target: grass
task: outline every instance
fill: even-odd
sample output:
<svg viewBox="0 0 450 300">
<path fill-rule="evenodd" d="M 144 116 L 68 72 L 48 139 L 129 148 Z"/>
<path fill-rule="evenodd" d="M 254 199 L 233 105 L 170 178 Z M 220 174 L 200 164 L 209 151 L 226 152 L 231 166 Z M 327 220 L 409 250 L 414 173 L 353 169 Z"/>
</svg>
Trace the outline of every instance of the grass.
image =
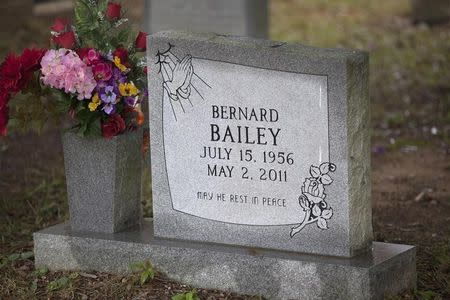
<svg viewBox="0 0 450 300">
<path fill-rule="evenodd" d="M 423 24 L 416 26 L 408 19 L 410 11 L 409 0 L 384 1 L 372 0 L 321 0 L 311 1 L 289 0 L 279 0 L 272 3 L 272 18 L 271 37 L 278 40 L 295 41 L 310 45 L 322 47 L 342 47 L 358 49 L 370 52 L 371 86 L 371 98 L 373 105 L 373 119 L 375 124 L 384 121 L 386 111 L 403 115 L 408 119 L 417 121 L 418 125 L 447 125 L 450 107 L 450 69 L 448 65 L 450 58 L 450 34 L 449 25 L 433 27 Z M 448 128 L 445 136 L 448 140 Z"/>
<path fill-rule="evenodd" d="M 450 115 L 450 24 L 431 27 L 424 24 L 414 25 L 409 20 L 409 0 L 316 0 L 312 1 L 294 0 L 271 0 L 271 35 L 273 39 L 299 42 L 320 47 L 345 47 L 370 51 L 372 117 L 374 142 L 386 146 L 387 150 L 393 153 L 400 151 L 406 146 L 432 149 L 436 152 L 448 151 Z M 51 130 L 42 139 L 33 135 L 20 136 L 13 128 L 10 137 L 0 143 L 0 298 L 30 299 L 35 298 L 68 298 L 86 299 L 146 297 L 157 295 L 161 299 L 167 299 L 178 294 L 188 295 L 192 288 L 166 279 L 157 274 L 153 280 L 151 268 L 143 267 L 141 272 L 127 277 L 100 273 L 86 274 L 75 272 L 50 272 L 45 269 L 35 270 L 32 254 L 32 232 L 68 219 L 68 212 L 61 150 L 58 141 L 58 134 Z M 450 259 L 449 236 L 442 237 L 439 242 L 432 242 L 419 233 L 400 241 L 418 245 L 418 291 L 394 298 L 399 299 L 444 299 L 450 296 Z M 10 51 L 19 51 L 24 47 L 34 44 L 46 46 L 51 18 L 21 18 L 7 12 L 3 21 L 7 30 L 0 32 L 0 58 Z M 209 297 L 224 299 L 259 299 L 216 291 L 207 291 L 199 289 L 197 293 L 201 299 Z M 406 233 L 390 232 L 384 223 L 375 227 L 377 239 L 393 241 L 396 236 L 403 237 Z M 150 186 L 146 185 L 144 193 L 144 212 L 151 217 Z M 441 221 L 440 226 L 448 226 L 449 219 L 436 215 Z M 416 190 L 412 182 L 407 193 L 414 197 Z M 440 201 L 448 201 L 448 192 L 444 187 L 438 192 L 447 195 Z M 396 160 L 386 160 L 381 164 L 395 164 Z M 404 201 L 396 193 L 393 202 Z M 437 128 L 436 135 L 429 132 L 433 126 Z M 450 167 L 448 163 L 442 168 L 448 172 Z M 144 175 L 145 180 L 150 181 L 148 171 Z M 430 179 L 443 175 L 432 173 Z M 391 138 L 395 140 L 395 144 L 390 143 Z"/>
</svg>

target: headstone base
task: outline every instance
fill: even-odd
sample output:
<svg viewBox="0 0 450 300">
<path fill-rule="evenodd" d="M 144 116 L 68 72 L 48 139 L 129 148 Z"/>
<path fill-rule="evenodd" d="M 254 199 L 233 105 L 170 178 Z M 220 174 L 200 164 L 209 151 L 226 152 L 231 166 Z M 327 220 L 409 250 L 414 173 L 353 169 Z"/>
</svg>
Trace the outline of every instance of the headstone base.
<svg viewBox="0 0 450 300">
<path fill-rule="evenodd" d="M 403 245 L 374 242 L 371 252 L 352 258 L 342 258 L 255 249 L 250 248 L 157 239 L 153 237 L 153 223 L 147 219 L 140 227 L 113 234 L 104 234 L 72 232 L 68 223 L 60 224 L 34 233 L 34 246 L 36 266 L 46 266 L 52 270 L 91 270 L 115 273 L 129 273 L 131 263 L 149 260 L 160 271 L 172 279 L 197 287 L 225 290 L 243 294 L 260 295 L 269 299 L 380 299 L 415 287 L 416 277 L 415 247 Z"/>
</svg>

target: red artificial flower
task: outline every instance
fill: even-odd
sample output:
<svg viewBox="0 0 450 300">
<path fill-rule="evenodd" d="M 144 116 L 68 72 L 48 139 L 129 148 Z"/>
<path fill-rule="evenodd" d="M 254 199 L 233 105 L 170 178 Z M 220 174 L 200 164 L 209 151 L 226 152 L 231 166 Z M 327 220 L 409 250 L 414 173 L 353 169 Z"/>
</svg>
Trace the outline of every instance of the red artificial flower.
<svg viewBox="0 0 450 300">
<path fill-rule="evenodd" d="M 137 118 L 137 112 L 133 107 L 127 106 L 126 107 L 125 106 L 121 112 L 121 115 L 125 122 L 127 130 L 131 130 L 130 131 L 137 129 L 137 122 L 136 124 Z"/>
<path fill-rule="evenodd" d="M 129 56 L 127 49 L 123 48 L 124 47 L 119 47 L 113 52 L 113 56 L 116 57 L 116 56 L 120 58 L 121 63 L 123 64 L 127 63 Z"/>
<path fill-rule="evenodd" d="M 23 71 L 26 72 L 34 72 L 39 70 L 40 68 L 40 63 L 47 50 L 45 49 L 36 49 L 34 48 L 30 49 L 26 48 L 23 52 L 20 58 L 21 63 Z"/>
<path fill-rule="evenodd" d="M 109 20 L 116 20 L 120 18 L 121 14 L 121 5 L 117 3 L 113 2 L 109 2 L 107 7 L 106 16 Z"/>
<path fill-rule="evenodd" d="M 72 31 L 67 31 L 69 32 L 61 33 L 58 35 L 53 37 L 53 41 L 56 45 L 61 47 L 63 48 L 70 49 L 74 48 L 76 42 L 75 33 Z"/>
<path fill-rule="evenodd" d="M 142 32 L 140 31 L 136 39 L 135 44 L 137 50 L 140 51 L 146 51 L 146 40 L 147 34 L 144 32 Z"/>
<path fill-rule="evenodd" d="M 0 110 L 1 110 L 7 105 L 9 101 L 11 96 L 10 95 L 7 91 L 4 91 L 0 90 Z"/>
<path fill-rule="evenodd" d="M 13 94 L 18 92 L 22 88 L 22 84 L 21 80 L 22 76 L 21 69 L 21 62 L 20 57 L 13 54 L 9 54 L 5 59 L 5 61 L 1 64 L 0 69 L 0 87 L 2 90 Z"/>
<path fill-rule="evenodd" d="M 82 60 L 86 62 L 85 59 L 87 59 L 88 53 L 91 48 L 80 48 L 76 50 L 76 52 L 80 58 Z"/>
<path fill-rule="evenodd" d="M 6 136 L 7 134 L 7 125 L 9 118 L 9 110 L 8 106 L 4 106 L 4 107 L 0 109 L 0 136 Z"/>
<path fill-rule="evenodd" d="M 53 26 L 51 26 L 51 28 L 54 32 L 59 33 L 65 32 L 67 27 L 69 23 L 66 19 L 60 18 L 56 18 L 54 22 Z"/>
<path fill-rule="evenodd" d="M 146 65 L 143 69 L 144 74 L 148 74 L 148 69 Z"/>
<path fill-rule="evenodd" d="M 25 49 L 20 57 L 10 53 L 0 67 L 0 87 L 3 92 L 0 101 L 6 98 L 3 93 L 15 94 L 24 88 L 32 78 L 34 72 L 38 71 L 40 68 L 40 62 L 46 51 L 45 49 L 31 49 Z"/>
<path fill-rule="evenodd" d="M 117 113 L 112 115 L 111 115 L 106 122 L 102 123 L 101 128 L 102 126 L 102 133 L 103 137 L 107 138 L 111 138 L 121 133 L 125 130 L 126 126 L 124 121 L 122 117 L 118 114 Z"/>
</svg>

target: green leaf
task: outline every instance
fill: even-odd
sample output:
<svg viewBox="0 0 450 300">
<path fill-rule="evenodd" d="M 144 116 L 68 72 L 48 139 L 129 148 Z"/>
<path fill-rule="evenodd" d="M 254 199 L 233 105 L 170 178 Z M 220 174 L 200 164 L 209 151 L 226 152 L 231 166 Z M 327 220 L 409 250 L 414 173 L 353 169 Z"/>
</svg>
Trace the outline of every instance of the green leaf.
<svg viewBox="0 0 450 300">
<path fill-rule="evenodd" d="M 130 264 L 130 267 L 133 272 L 140 272 L 140 284 L 142 285 L 146 283 L 149 279 L 153 279 L 155 275 L 155 271 L 152 265 L 149 261 L 145 261 L 147 262 L 142 262 Z"/>
<path fill-rule="evenodd" d="M 172 296 L 171 300 L 200 300 L 199 295 L 198 297 L 197 292 L 194 288 L 192 291 L 186 293 L 182 293 Z"/>
<path fill-rule="evenodd" d="M 77 117 L 80 122 L 85 122 L 87 123 L 90 118 L 92 114 L 88 109 L 83 109 L 77 112 Z"/>
<path fill-rule="evenodd" d="M 87 123 L 80 123 L 80 128 L 79 126 L 77 134 L 82 137 L 84 137 L 86 134 L 87 127 Z"/>
<path fill-rule="evenodd" d="M 32 292 L 36 292 L 36 291 L 38 287 L 38 279 L 37 279 L 33 280 L 33 281 L 30 288 L 31 288 Z"/>
<path fill-rule="evenodd" d="M 149 279 L 153 279 L 155 274 L 153 268 L 149 266 L 147 266 L 147 269 L 143 271 L 140 277 L 140 281 L 141 285 L 145 284 Z"/>
<path fill-rule="evenodd" d="M 16 253 L 12 254 L 8 256 L 8 260 L 9 262 L 13 262 L 19 259 L 20 258 L 20 254 L 19 253 Z"/>
<path fill-rule="evenodd" d="M 129 266 L 132 272 L 137 272 L 141 271 L 144 267 L 144 263 L 140 262 L 136 262 L 138 263 L 131 263 Z"/>
<path fill-rule="evenodd" d="M 72 102 L 70 96 L 62 92 L 57 92 L 59 93 L 55 93 L 55 98 L 54 96 L 55 102 L 55 107 L 58 112 L 63 113 L 67 113 L 69 110 L 72 104 Z"/>
<path fill-rule="evenodd" d="M 439 294 L 433 291 L 429 290 L 425 291 L 417 291 L 416 294 L 419 298 L 419 299 L 428 300 L 441 299 Z"/>
<path fill-rule="evenodd" d="M 179 294 L 172 296 L 171 300 L 184 300 L 186 299 L 186 295 L 183 293 L 181 294 Z"/>
<path fill-rule="evenodd" d="M 20 257 L 22 258 L 20 259 L 29 259 L 34 257 L 34 252 L 32 251 L 27 251 L 29 252 L 25 252 L 21 253 Z"/>
<path fill-rule="evenodd" d="M 89 136 L 101 136 L 102 132 L 101 131 L 101 124 L 100 119 L 97 119 L 93 118 L 93 120 L 89 122 L 86 131 L 86 135 Z"/>
<path fill-rule="evenodd" d="M 34 271 L 34 275 L 39 277 L 45 275 L 49 272 L 49 269 L 46 267 L 41 267 L 39 268 Z"/>
<path fill-rule="evenodd" d="M 141 274 L 140 279 L 141 286 L 142 285 L 146 283 L 148 279 L 150 274 L 146 271 L 145 271 Z"/>
<path fill-rule="evenodd" d="M 0 262 L 0 270 L 7 265 L 8 261 L 8 259 L 2 259 Z"/>
<path fill-rule="evenodd" d="M 68 277 L 62 277 L 60 278 L 50 282 L 47 286 L 47 290 L 50 291 L 54 291 L 67 287 L 70 283 L 70 281 Z"/>
</svg>

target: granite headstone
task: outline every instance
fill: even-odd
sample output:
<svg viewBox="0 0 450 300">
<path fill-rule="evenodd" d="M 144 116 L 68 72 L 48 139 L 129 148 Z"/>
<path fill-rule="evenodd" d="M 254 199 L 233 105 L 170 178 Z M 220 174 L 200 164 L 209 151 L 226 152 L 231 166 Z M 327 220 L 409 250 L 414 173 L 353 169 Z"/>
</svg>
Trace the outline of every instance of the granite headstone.
<svg viewBox="0 0 450 300">
<path fill-rule="evenodd" d="M 154 33 L 163 30 L 169 30 L 173 29 L 182 30 L 187 30 L 199 32 L 211 32 L 263 38 L 267 37 L 268 19 L 268 1 L 265 0 L 170 0 L 145 0 L 146 8 L 146 15 L 145 20 L 147 32 Z"/>
<path fill-rule="evenodd" d="M 153 35 L 149 41 L 149 65 L 154 65 L 149 74 L 150 105 L 151 149 L 155 235 L 159 237 L 219 243 L 329 255 L 350 257 L 367 249 L 372 242 L 370 191 L 368 65 L 368 54 L 357 51 L 321 49 L 260 40 L 171 32 Z"/>
<path fill-rule="evenodd" d="M 431 1 L 423 0 L 410 0 L 411 4 L 411 16 L 414 22 L 423 22 L 432 24 L 439 23 L 444 23 L 450 19 L 450 1 L 446 0 L 435 0 Z"/>
<path fill-rule="evenodd" d="M 148 260 L 166 276 L 192 286 L 258 295 L 271 299 L 383 299 L 416 286 L 415 248 L 411 246 L 372 242 L 370 194 L 368 64 L 368 54 L 359 51 L 321 49 L 292 44 L 208 34 L 196 34 L 172 31 L 159 33 L 149 37 L 148 46 L 152 176 L 154 220 L 144 220 L 141 225 L 112 234 L 74 231 L 68 223 L 56 225 L 34 234 L 35 266 L 46 266 L 53 270 L 91 270 L 122 273 L 130 272 L 129 264 Z"/>
</svg>

